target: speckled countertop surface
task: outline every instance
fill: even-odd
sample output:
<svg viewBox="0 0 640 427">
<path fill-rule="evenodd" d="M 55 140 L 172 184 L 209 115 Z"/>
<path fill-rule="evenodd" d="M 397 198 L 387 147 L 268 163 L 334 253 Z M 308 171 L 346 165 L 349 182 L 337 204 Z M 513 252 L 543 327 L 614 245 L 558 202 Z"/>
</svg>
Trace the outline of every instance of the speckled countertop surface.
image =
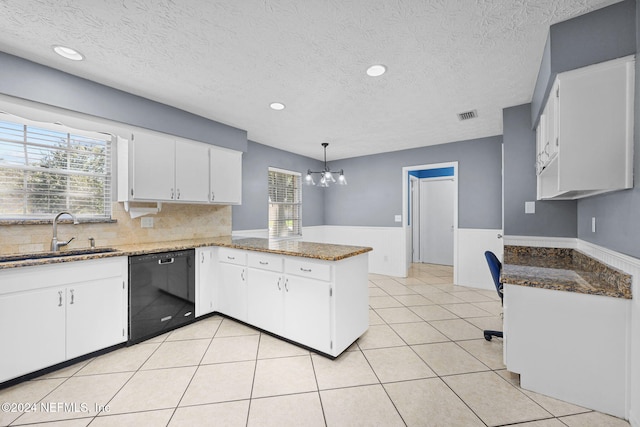
<svg viewBox="0 0 640 427">
<path fill-rule="evenodd" d="M 501 274 L 501 283 L 588 294 L 628 299 L 632 299 L 631 288 L 631 276 L 621 271 L 603 263 L 577 250 L 561 248 L 543 248 L 519 246 L 504 246 L 504 262 Z"/>
<path fill-rule="evenodd" d="M 328 244 L 290 240 L 273 240 L 261 238 L 245 238 L 226 236 L 219 237 L 129 245 L 113 247 L 114 251 L 106 252 L 99 252 L 107 248 L 99 248 L 93 253 L 75 254 L 76 251 L 63 251 L 64 256 L 56 256 L 50 253 L 32 254 L 38 258 L 17 260 L 17 258 L 26 258 L 26 254 L 0 256 L 0 269 L 4 269 L 29 266 L 121 256 L 129 256 L 172 251 L 211 246 L 216 246 L 294 256 L 330 261 L 336 261 L 369 252 L 373 249 L 368 247 Z M 72 252 L 75 255 L 66 255 Z"/>
</svg>

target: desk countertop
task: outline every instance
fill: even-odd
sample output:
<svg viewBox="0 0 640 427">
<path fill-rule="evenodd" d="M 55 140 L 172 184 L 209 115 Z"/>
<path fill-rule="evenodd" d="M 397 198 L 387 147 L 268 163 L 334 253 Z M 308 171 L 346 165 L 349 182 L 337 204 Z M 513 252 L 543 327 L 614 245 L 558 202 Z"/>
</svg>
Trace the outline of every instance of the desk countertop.
<svg viewBox="0 0 640 427">
<path fill-rule="evenodd" d="M 628 299 L 632 299 L 631 288 L 631 276 L 617 269 L 592 258 L 578 250 L 559 248 L 538 248 L 519 246 L 505 246 L 505 260 L 501 274 L 501 283 L 548 289 Z"/>
</svg>

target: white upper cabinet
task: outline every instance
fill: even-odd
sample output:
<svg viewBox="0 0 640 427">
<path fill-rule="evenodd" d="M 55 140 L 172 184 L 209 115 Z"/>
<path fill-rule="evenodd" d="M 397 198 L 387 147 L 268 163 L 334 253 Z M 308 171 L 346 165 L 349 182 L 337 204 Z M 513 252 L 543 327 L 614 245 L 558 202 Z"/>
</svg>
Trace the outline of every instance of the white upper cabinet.
<svg viewBox="0 0 640 427">
<path fill-rule="evenodd" d="M 130 156 L 130 162 L 128 166 L 130 175 L 128 200 L 171 200 L 174 192 L 175 158 L 175 144 L 173 139 L 153 136 L 145 134 L 136 134 L 132 139 L 129 146 Z"/>
<path fill-rule="evenodd" d="M 229 204 L 241 204 L 242 198 L 242 152 L 235 151 L 216 147 L 209 148 L 210 158 L 209 164 L 210 168 L 209 174 L 210 180 L 210 190 L 209 199 L 212 203 Z"/>
<path fill-rule="evenodd" d="M 575 199 L 606 192 L 633 187 L 633 145 L 634 107 L 633 103 L 634 85 L 634 57 L 630 56 L 558 74 L 554 85 L 540 119 L 536 133 L 537 150 L 536 167 L 538 175 L 538 199 Z"/>
<path fill-rule="evenodd" d="M 208 144 L 199 143 L 190 141 L 178 140 L 175 144 L 175 186 L 176 190 L 175 197 L 175 201 L 192 202 L 207 202 L 209 190 L 209 169 L 208 152 L 209 148 Z"/>
<path fill-rule="evenodd" d="M 153 201 L 189 203 L 241 204 L 242 152 L 216 147 L 209 144 L 172 137 L 168 135 L 145 133 L 136 133 L 128 140 L 118 139 L 118 201 Z"/>
</svg>

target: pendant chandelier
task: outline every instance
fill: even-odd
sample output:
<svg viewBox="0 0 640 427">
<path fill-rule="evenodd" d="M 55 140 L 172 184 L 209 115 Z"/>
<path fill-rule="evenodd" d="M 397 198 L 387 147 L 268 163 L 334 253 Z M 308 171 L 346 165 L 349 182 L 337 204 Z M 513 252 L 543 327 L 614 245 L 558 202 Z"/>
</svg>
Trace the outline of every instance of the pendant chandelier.
<svg viewBox="0 0 640 427">
<path fill-rule="evenodd" d="M 331 183 L 336 183 L 336 179 L 334 177 L 334 173 L 331 172 L 326 159 L 326 150 L 329 143 L 325 142 L 321 144 L 324 148 L 324 167 L 322 171 L 312 171 L 309 169 L 305 178 L 305 185 L 317 185 L 313 178 L 312 174 L 320 174 L 320 179 L 318 185 L 321 187 L 329 187 Z M 341 168 L 337 181 L 337 185 L 347 185 L 347 182 L 342 169 Z"/>
</svg>

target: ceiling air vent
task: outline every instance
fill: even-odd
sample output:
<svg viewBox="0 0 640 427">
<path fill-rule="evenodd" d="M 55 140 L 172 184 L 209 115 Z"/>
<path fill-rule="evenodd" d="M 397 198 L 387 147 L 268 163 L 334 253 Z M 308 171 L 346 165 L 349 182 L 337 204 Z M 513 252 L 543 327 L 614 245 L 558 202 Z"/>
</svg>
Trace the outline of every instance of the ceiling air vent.
<svg viewBox="0 0 640 427">
<path fill-rule="evenodd" d="M 471 110 L 473 111 L 462 112 L 464 113 L 458 113 L 458 117 L 460 121 L 472 119 L 477 117 L 477 111 L 475 110 Z"/>
</svg>

